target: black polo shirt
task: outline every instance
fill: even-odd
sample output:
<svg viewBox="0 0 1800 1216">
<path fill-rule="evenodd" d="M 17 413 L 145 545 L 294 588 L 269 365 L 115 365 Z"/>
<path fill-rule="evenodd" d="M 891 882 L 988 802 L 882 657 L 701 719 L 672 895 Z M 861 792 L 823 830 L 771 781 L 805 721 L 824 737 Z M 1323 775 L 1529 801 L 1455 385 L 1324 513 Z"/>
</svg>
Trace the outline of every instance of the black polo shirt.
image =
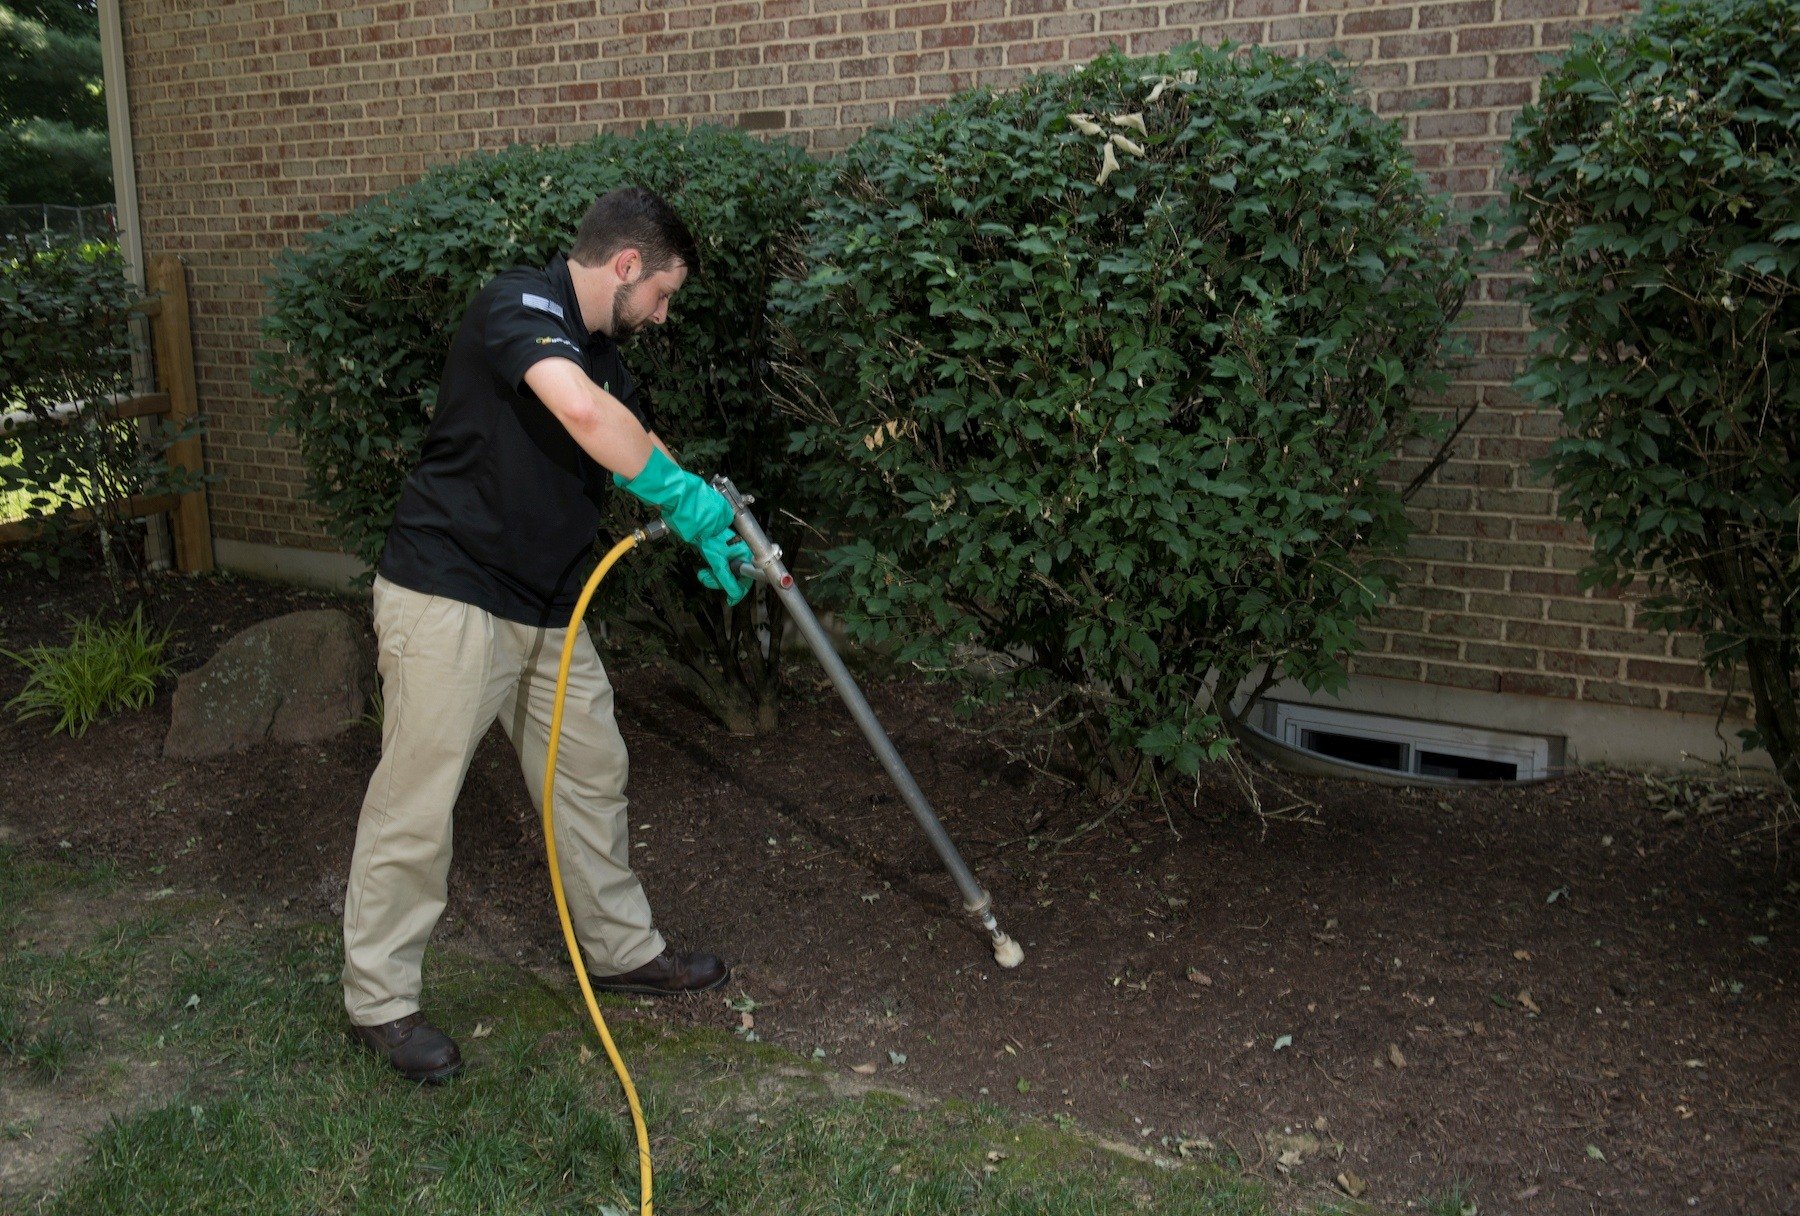
<svg viewBox="0 0 1800 1216">
<path fill-rule="evenodd" d="M 544 269 L 516 268 L 501 273 L 473 298 L 452 343 L 441 380 L 437 406 L 416 466 L 403 489 L 378 567 L 384 578 L 409 589 L 466 602 L 503 618 L 533 625 L 565 625 L 591 568 L 603 494 L 611 491 L 610 474 L 587 455 L 553 414 L 524 383 L 525 370 L 546 357 L 567 358 L 583 367 L 592 380 L 625 403 L 649 430 L 649 414 L 610 337 L 585 331 L 565 256 L 558 254 Z"/>
</svg>

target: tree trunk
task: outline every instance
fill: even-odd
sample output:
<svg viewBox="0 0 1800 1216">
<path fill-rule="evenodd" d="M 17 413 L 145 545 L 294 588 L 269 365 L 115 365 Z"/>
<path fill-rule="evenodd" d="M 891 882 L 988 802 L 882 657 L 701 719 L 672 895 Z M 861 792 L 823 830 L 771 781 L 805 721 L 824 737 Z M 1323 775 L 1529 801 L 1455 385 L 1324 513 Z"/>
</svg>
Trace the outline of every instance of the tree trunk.
<svg viewBox="0 0 1800 1216">
<path fill-rule="evenodd" d="M 732 735 L 755 735 L 763 732 L 757 706 L 742 687 L 731 684 L 716 675 L 690 665 L 677 663 L 673 669 L 677 677 L 702 703 L 705 707 Z"/>
<path fill-rule="evenodd" d="M 1752 638 L 1745 645 L 1745 660 L 1755 711 L 1756 730 L 1762 745 L 1771 757 L 1779 774 L 1791 797 L 1800 801 L 1800 704 L 1796 703 L 1792 674 L 1782 660 L 1780 642 Z"/>
<path fill-rule="evenodd" d="M 1733 529 L 1714 528 L 1708 531 L 1714 550 L 1697 564 L 1703 581 L 1712 585 L 1726 634 L 1741 640 L 1743 660 L 1751 690 L 1756 732 L 1791 797 L 1800 801 L 1800 705 L 1795 692 L 1795 619 L 1789 596 L 1778 584 L 1772 596 L 1767 584 L 1768 575 L 1757 567 L 1759 547 Z"/>
<path fill-rule="evenodd" d="M 717 616 L 696 617 L 688 612 L 682 597 L 660 582 L 651 589 L 652 609 L 648 614 L 631 614 L 627 623 L 661 640 L 678 679 L 729 732 L 747 736 L 771 732 L 778 727 L 783 668 L 780 640 L 787 621 L 776 596 L 759 586 L 735 608 L 721 608 Z M 766 604 L 771 643 L 765 655 L 755 622 L 757 601 Z"/>
</svg>

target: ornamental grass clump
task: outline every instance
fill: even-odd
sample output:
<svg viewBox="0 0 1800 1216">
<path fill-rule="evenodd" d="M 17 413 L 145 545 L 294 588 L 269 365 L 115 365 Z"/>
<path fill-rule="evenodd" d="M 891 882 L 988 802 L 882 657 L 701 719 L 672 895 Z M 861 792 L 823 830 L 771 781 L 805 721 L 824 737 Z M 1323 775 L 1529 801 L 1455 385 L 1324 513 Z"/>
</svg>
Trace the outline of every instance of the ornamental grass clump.
<svg viewBox="0 0 1800 1216">
<path fill-rule="evenodd" d="M 1640 618 L 1657 627 L 1699 633 L 1704 663 L 1725 682 L 1747 684 L 1756 717 L 1747 741 L 1767 748 L 1791 793 L 1800 793 L 1800 332 L 1800 4 L 1792 0 L 1693 0 L 1650 8 L 1633 25 L 1580 40 L 1545 77 L 1538 104 L 1521 114 L 1509 147 L 1513 211 L 1531 277 L 1527 296 L 1545 345 L 1518 386 L 1561 414 L 1566 430 L 1543 463 L 1566 514 L 1586 527 L 1595 546 L 1587 581 L 1612 588 L 1643 577 L 1650 591 Z"/>
<path fill-rule="evenodd" d="M 63 646 L 34 645 L 22 652 L 0 650 L 0 654 L 25 668 L 27 676 L 24 688 L 6 704 L 23 721 L 47 716 L 53 720 L 50 733 L 66 732 L 79 738 L 97 721 L 119 711 L 144 708 L 153 701 L 158 683 L 171 675 L 164 653 L 170 636 L 169 629 L 156 630 L 144 621 L 141 605 L 127 618 L 109 623 L 98 616 L 76 620 L 71 641 Z"/>
<path fill-rule="evenodd" d="M 1449 426 L 1417 404 L 1444 383 L 1447 332 L 1471 278 L 1471 244 L 1414 169 L 1398 128 L 1356 103 L 1346 68 L 1262 52 L 1194 47 L 1147 59 L 1108 55 L 1073 73 L 1033 77 L 1011 93 L 974 92 L 852 145 L 806 231 L 804 266 L 774 297 L 786 333 L 784 405 L 803 422 L 796 444 L 852 539 L 833 553 L 846 626 L 920 664 L 953 667 L 975 647 L 1007 657 L 1012 671 L 991 693 L 1028 692 L 1064 771 L 1127 792 L 1168 768 L 1186 774 L 1229 751 L 1229 722 L 1255 687 L 1288 675 L 1316 689 L 1339 684 L 1363 623 L 1389 595 L 1383 564 L 1407 534 L 1402 492 L 1382 475 L 1404 444 L 1440 445 Z"/>
<path fill-rule="evenodd" d="M 703 264 L 670 303 L 668 323 L 629 341 L 624 361 L 653 408 L 656 426 L 687 468 L 731 474 L 748 490 L 799 511 L 802 494 L 785 458 L 789 427 L 768 405 L 766 300 L 776 261 L 800 222 L 818 165 L 798 149 L 725 129 L 660 127 L 627 136 L 607 134 L 570 146 L 516 147 L 437 167 L 409 185 L 336 217 L 277 263 L 255 382 L 300 444 L 310 495 L 333 532 L 356 556 L 375 562 L 431 416 L 446 353 L 470 297 L 493 275 L 514 265 L 541 265 L 571 244 L 580 220 L 597 196 L 626 184 L 645 187 L 668 199 L 695 236 Z M 780 659 L 755 626 L 780 612 L 772 598 L 728 616 L 695 580 L 692 554 L 675 545 L 650 548 L 607 578 L 599 597 L 615 620 L 626 617 L 678 659 L 677 669 L 734 730 L 772 725 Z M 604 531 L 615 539 L 642 521 L 636 503 L 619 494 L 610 503 Z"/>
</svg>

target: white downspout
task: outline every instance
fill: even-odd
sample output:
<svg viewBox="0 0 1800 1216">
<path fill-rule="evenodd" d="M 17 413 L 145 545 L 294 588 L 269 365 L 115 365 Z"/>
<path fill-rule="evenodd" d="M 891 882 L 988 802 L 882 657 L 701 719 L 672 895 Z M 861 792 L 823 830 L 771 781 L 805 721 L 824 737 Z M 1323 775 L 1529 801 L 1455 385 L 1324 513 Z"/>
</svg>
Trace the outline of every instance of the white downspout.
<svg viewBox="0 0 1800 1216">
<path fill-rule="evenodd" d="M 141 288 L 144 281 L 144 264 L 124 50 L 119 0 L 99 0 L 98 4 L 105 94 L 118 232 L 123 256 L 129 272 Z"/>
</svg>

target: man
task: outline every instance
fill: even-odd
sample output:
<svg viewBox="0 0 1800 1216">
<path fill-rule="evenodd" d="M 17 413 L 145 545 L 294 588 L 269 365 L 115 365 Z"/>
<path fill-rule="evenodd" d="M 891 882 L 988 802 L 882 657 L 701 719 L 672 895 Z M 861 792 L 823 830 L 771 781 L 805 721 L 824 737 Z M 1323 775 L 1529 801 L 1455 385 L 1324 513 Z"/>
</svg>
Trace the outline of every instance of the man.
<svg viewBox="0 0 1800 1216">
<path fill-rule="evenodd" d="M 731 569 L 749 550 L 732 536 L 732 510 L 715 489 L 678 466 L 651 428 L 648 410 L 620 359 L 617 341 L 666 319 L 668 303 L 699 263 L 692 236 L 667 203 L 645 190 L 627 187 L 599 198 L 584 218 L 571 251 L 543 268 L 504 271 L 473 298 L 451 346 L 419 463 L 405 484 L 374 583 L 374 613 L 384 697 L 383 752 L 363 804 L 345 902 L 345 1003 L 356 1037 L 410 1080 L 442 1081 L 462 1066 L 456 1044 L 420 1012 L 421 962 L 426 942 L 445 904 L 453 806 L 476 745 L 497 715 L 519 756 L 530 791 L 540 805 L 554 687 L 567 623 L 589 571 L 607 478 L 659 510 L 673 531 L 707 558 L 702 581 L 736 601 L 748 588 Z M 706 991 L 725 983 L 729 970 L 710 953 L 671 954 L 654 926 L 645 893 L 629 866 L 626 815 L 627 754 L 613 715 L 613 692 L 590 639 L 581 638 L 570 670 L 553 812 L 571 919 L 596 989 L 656 994 Z"/>
</svg>

